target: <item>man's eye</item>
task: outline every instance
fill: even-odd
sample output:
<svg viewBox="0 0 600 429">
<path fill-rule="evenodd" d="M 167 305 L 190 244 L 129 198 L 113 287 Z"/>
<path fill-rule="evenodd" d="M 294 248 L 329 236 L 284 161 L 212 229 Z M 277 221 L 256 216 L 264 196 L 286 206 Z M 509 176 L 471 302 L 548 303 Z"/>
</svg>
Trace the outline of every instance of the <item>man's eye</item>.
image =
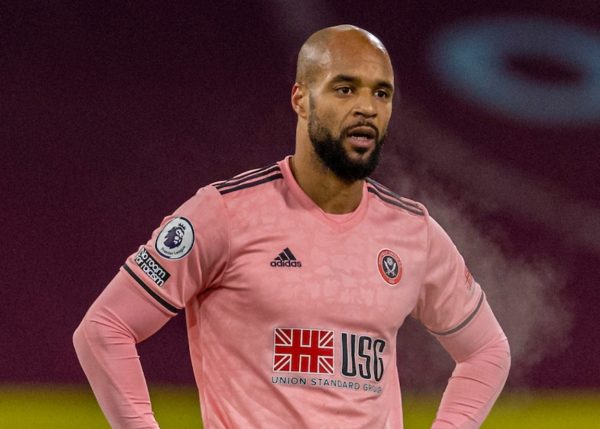
<svg viewBox="0 0 600 429">
<path fill-rule="evenodd" d="M 336 90 L 339 94 L 346 95 L 350 94 L 352 91 L 353 90 L 349 87 L 339 87 L 341 88 L 337 88 Z"/>
<path fill-rule="evenodd" d="M 375 96 L 379 98 L 383 98 L 384 99 L 389 97 L 389 93 L 383 90 L 378 90 L 375 92 Z"/>
</svg>

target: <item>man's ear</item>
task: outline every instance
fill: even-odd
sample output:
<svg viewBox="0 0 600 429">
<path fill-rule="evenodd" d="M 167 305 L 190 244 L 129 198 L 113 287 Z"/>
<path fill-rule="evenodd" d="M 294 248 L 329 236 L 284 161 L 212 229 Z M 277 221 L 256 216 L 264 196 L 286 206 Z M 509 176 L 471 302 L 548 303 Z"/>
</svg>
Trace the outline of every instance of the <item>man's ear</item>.
<svg viewBox="0 0 600 429">
<path fill-rule="evenodd" d="M 308 89 L 302 84 L 297 82 L 292 86 L 291 97 L 291 104 L 293 109 L 297 114 L 300 118 L 307 119 L 308 113 Z"/>
</svg>

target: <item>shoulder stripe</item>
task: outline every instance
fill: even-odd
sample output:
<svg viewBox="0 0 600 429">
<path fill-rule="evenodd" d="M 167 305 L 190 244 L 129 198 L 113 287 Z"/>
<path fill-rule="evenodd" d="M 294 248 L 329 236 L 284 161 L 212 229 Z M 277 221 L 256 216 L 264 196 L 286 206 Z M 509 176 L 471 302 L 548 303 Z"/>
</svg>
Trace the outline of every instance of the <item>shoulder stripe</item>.
<svg viewBox="0 0 600 429">
<path fill-rule="evenodd" d="M 369 177 L 365 180 L 373 186 L 383 193 L 395 198 L 400 199 L 400 196 L 389 189 L 380 183 Z"/>
<path fill-rule="evenodd" d="M 376 188 L 371 186 L 367 186 L 367 191 L 379 197 L 383 201 L 390 204 L 408 211 L 414 214 L 418 215 L 423 216 L 424 214 L 422 210 L 412 205 L 407 204 L 400 200 L 394 197 L 389 197 L 385 195 L 381 191 Z"/>
<path fill-rule="evenodd" d="M 414 210 L 419 212 L 419 214 L 424 215 L 423 211 L 419 205 L 402 197 L 385 186 L 374 180 L 370 178 L 366 178 L 367 182 L 369 183 L 382 193 L 388 196 L 396 199 L 405 206 L 410 206 Z"/>
<path fill-rule="evenodd" d="M 418 204 L 413 201 L 408 200 L 402 197 L 387 187 L 369 177 L 367 178 L 367 182 L 374 186 L 378 191 L 384 194 L 395 198 L 400 201 L 400 203 L 406 206 L 411 206 L 416 210 L 420 212 L 420 214 L 424 214 L 422 208 Z"/>
<path fill-rule="evenodd" d="M 223 186 L 234 180 L 236 180 L 244 178 L 253 174 L 255 174 L 276 166 L 276 164 L 275 164 L 265 167 L 253 169 L 252 169 L 236 175 L 228 179 L 224 180 L 220 180 L 216 182 L 212 183 L 212 185 L 216 187 L 219 186 Z"/>
<path fill-rule="evenodd" d="M 241 173 L 237 174 L 228 180 L 238 179 L 246 177 L 250 175 L 267 169 L 272 167 L 277 164 L 270 164 L 270 165 L 263 167 L 251 169 Z"/>
<path fill-rule="evenodd" d="M 264 176 L 276 171 L 280 170 L 277 164 L 261 169 L 257 170 L 253 170 L 247 173 L 234 177 L 223 182 L 218 183 L 214 186 L 218 189 L 221 189 L 225 187 L 234 186 L 238 185 L 250 180 Z"/>
<path fill-rule="evenodd" d="M 452 334 L 459 331 L 467 325 L 475 316 L 478 312 L 483 303 L 485 295 L 482 290 L 481 296 L 478 303 L 476 307 L 470 315 L 462 322 L 456 327 L 444 332 L 437 332 L 428 330 L 433 334 L 440 336 L 444 336 Z"/>
<path fill-rule="evenodd" d="M 223 195 L 243 189 L 252 187 L 272 181 L 283 178 L 283 175 L 279 172 L 263 178 L 259 180 L 251 181 L 246 181 L 237 186 L 231 187 L 226 188 L 228 189 L 218 189 L 222 196 Z"/>
<path fill-rule="evenodd" d="M 176 314 L 179 312 L 179 309 L 169 303 L 157 294 L 140 279 L 125 263 L 123 267 L 127 273 L 131 275 L 134 280 L 150 295 L 159 303 L 165 308 L 169 311 Z"/>
</svg>

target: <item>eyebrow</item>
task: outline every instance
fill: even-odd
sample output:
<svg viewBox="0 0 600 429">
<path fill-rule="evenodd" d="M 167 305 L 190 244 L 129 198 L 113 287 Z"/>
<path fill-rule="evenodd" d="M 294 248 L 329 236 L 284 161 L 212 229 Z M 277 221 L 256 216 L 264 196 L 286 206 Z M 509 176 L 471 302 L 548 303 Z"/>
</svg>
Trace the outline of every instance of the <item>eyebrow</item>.
<svg viewBox="0 0 600 429">
<path fill-rule="evenodd" d="M 339 74 L 332 78 L 330 83 L 333 84 L 343 82 L 348 82 L 356 84 L 360 83 L 360 79 L 354 76 L 349 75 Z M 377 80 L 375 87 L 380 88 L 385 88 L 393 92 L 395 87 L 388 81 L 382 80 Z"/>
</svg>

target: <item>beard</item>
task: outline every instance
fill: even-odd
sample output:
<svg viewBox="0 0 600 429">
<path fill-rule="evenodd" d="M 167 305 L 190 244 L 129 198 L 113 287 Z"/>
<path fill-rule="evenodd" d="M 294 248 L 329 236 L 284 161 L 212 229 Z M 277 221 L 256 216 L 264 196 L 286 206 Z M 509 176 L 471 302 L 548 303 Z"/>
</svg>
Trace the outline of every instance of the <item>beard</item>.
<svg viewBox="0 0 600 429">
<path fill-rule="evenodd" d="M 351 159 L 342 142 L 347 136 L 348 129 L 363 123 L 356 124 L 342 130 L 338 138 L 334 138 L 330 129 L 323 125 L 315 113 L 314 103 L 311 101 L 309 116 L 308 129 L 309 137 L 315 151 L 323 165 L 334 173 L 338 178 L 344 182 L 349 183 L 364 179 L 370 175 L 378 165 L 381 149 L 385 138 L 385 134 L 380 136 L 378 131 L 376 132 L 374 149 L 367 159 L 363 160 L 355 160 Z"/>
</svg>

